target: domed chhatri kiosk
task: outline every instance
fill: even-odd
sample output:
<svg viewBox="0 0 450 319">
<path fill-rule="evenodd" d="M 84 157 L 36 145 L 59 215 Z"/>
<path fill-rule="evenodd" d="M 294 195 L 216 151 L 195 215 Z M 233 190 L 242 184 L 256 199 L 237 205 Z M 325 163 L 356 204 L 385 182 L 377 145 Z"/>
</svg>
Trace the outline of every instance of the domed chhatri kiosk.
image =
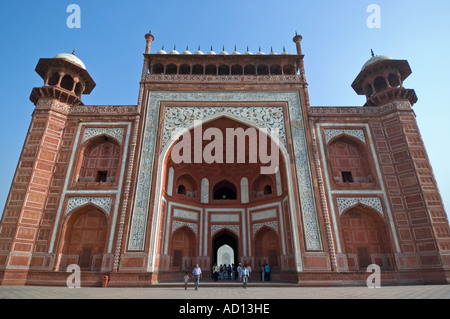
<svg viewBox="0 0 450 319">
<path fill-rule="evenodd" d="M 109 276 L 109 286 L 150 286 L 166 281 L 178 281 L 198 263 L 207 279 L 214 263 L 250 264 L 254 272 L 269 263 L 272 282 L 288 281 L 303 285 L 353 285 L 366 283 L 368 266 L 375 264 L 380 267 L 382 284 L 401 284 L 447 283 L 450 276 L 450 230 L 443 204 L 412 108 L 418 100 L 414 90 L 405 88 L 404 83 L 411 71 L 408 61 L 372 54 L 351 85 L 357 94 L 367 98 L 361 107 L 310 106 L 300 35 L 295 34 L 293 50 L 232 50 L 176 50 L 150 50 L 155 37 L 148 32 L 143 59 L 143 68 L 135 82 L 140 87 L 137 105 L 84 105 L 83 96 L 91 93 L 96 85 L 85 65 L 74 53 L 39 59 L 36 70 L 44 85 L 32 89 L 30 100 L 36 105 L 0 224 L 0 285 L 64 285 L 74 264 L 81 270 L 81 286 L 101 286 L 103 276 Z"/>
<path fill-rule="evenodd" d="M 75 49 L 72 54 L 62 53 L 58 54 L 51 59 L 40 59 L 35 71 L 44 79 L 44 87 L 33 89 L 30 99 L 34 104 L 42 97 L 49 97 L 56 98 L 61 101 L 73 105 L 78 105 L 82 104 L 81 97 L 84 94 L 89 94 L 96 85 L 87 71 L 85 65 L 79 58 L 75 56 Z"/>
</svg>

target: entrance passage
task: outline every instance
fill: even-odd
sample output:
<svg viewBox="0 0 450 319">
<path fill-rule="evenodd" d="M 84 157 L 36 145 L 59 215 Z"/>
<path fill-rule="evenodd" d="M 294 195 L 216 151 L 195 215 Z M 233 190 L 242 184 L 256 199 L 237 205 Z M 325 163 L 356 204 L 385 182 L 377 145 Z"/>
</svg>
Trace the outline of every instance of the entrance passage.
<svg viewBox="0 0 450 319">
<path fill-rule="evenodd" d="M 234 259 L 234 251 L 230 246 L 225 244 L 218 249 L 217 254 L 217 261 L 218 265 L 226 264 L 227 265 L 235 264 L 236 262 Z"/>
<path fill-rule="evenodd" d="M 239 262 L 238 245 L 238 241 L 236 237 L 227 231 L 223 231 L 214 237 L 212 244 L 212 253 L 213 265 L 216 264 L 218 265 L 223 264 L 231 264 L 235 263 L 235 264 Z"/>
</svg>

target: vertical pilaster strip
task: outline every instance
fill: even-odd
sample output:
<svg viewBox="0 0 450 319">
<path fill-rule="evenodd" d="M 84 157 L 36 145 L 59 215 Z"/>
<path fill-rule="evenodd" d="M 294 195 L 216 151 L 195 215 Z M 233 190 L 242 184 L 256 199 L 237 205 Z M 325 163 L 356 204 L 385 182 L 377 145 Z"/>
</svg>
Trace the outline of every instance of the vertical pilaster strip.
<svg viewBox="0 0 450 319">
<path fill-rule="evenodd" d="M 116 242 L 116 247 L 114 256 L 113 267 L 113 271 L 117 271 L 119 266 L 120 258 L 122 247 L 126 217 L 128 206 L 130 199 L 130 193 L 133 174 L 133 168 L 134 166 L 137 142 L 139 122 L 140 116 L 137 114 L 133 124 L 134 126 L 132 130 L 131 141 L 129 151 L 129 163 L 126 172 L 126 176 L 124 188 L 123 193 L 123 197 L 121 201 L 121 208 L 119 216 L 119 225 Z"/>
<path fill-rule="evenodd" d="M 318 144 L 316 133 L 314 127 L 314 121 L 309 119 L 310 134 L 312 141 L 312 145 L 318 183 L 320 201 L 326 234 L 328 246 L 331 265 L 332 270 L 335 271 L 338 269 L 336 254 L 332 229 L 329 214 L 328 206 L 326 198 L 325 190 L 324 181 L 322 173 L 319 152 L 317 142 Z"/>
</svg>

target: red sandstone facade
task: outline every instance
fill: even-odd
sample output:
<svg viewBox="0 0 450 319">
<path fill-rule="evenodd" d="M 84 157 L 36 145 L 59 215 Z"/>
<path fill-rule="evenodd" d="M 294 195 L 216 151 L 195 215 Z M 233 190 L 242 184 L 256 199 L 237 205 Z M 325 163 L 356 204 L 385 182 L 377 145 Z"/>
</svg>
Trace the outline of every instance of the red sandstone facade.
<svg viewBox="0 0 450 319">
<path fill-rule="evenodd" d="M 267 261 L 272 269 L 272 278 L 312 285 L 365 283 L 367 265 L 374 264 L 381 266 L 383 283 L 447 283 L 450 276 L 450 235 L 449 224 L 412 108 L 417 99 L 414 91 L 403 87 L 403 82 L 411 73 L 408 62 L 375 55 L 366 64 L 351 86 L 368 99 L 363 107 L 310 107 L 300 36 L 295 35 L 296 54 L 269 54 L 194 52 L 150 52 L 153 36 L 147 33 L 138 105 L 84 106 L 81 95 L 90 93 L 95 86 L 83 63 L 73 55 L 65 54 L 39 61 L 36 71 L 44 80 L 44 86 L 33 89 L 30 99 L 36 106 L 0 224 L 0 284 L 19 284 L 66 285 L 68 264 L 78 264 L 82 271 L 82 285 L 100 285 L 102 276 L 109 275 L 111 286 L 147 286 L 163 280 L 178 280 L 198 262 L 207 273 L 217 261 L 217 250 L 225 243 L 233 249 L 235 262 L 250 263 L 255 270 Z M 171 156 L 173 149 L 180 149 L 182 139 L 174 138 L 175 128 L 185 128 L 192 140 L 210 131 L 226 135 L 228 129 L 266 129 L 267 134 L 256 137 L 258 152 L 264 139 L 270 151 L 278 152 L 279 170 L 272 174 L 260 174 L 267 162 L 260 158 L 251 162 L 250 137 L 242 148 L 232 147 L 232 161 L 194 161 L 199 149 L 192 145 L 189 162 L 176 163 Z M 215 155 L 226 155 L 227 144 L 223 141 L 215 145 Z M 200 152 L 211 146 L 211 140 L 203 139 Z M 244 156 L 245 162 L 237 162 L 240 155 Z M 195 123 L 202 120 L 200 129 Z"/>
</svg>

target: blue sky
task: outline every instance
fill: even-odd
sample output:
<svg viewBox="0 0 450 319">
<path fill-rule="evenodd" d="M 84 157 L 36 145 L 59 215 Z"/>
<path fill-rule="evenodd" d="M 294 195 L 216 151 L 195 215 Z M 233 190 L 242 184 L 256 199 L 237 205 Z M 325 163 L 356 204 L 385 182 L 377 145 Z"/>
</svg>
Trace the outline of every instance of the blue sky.
<svg viewBox="0 0 450 319">
<path fill-rule="evenodd" d="M 281 53 L 284 46 L 288 52 L 296 52 L 292 39 L 296 31 L 303 36 L 302 45 L 311 102 L 311 106 L 359 106 L 364 104 L 366 98 L 356 95 L 350 85 L 370 56 L 370 48 L 376 53 L 409 60 L 413 73 L 404 83 L 405 87 L 415 89 L 420 101 L 413 107 L 446 208 L 450 208 L 450 152 L 446 138 L 450 133 L 450 104 L 447 98 L 450 86 L 450 0 L 432 0 L 428 1 L 334 0 L 305 1 L 299 0 L 205 0 L 127 1 L 47 0 L 33 0 L 0 1 L 0 67 L 2 71 L 0 78 L 1 109 L 0 126 L 0 144 L 3 154 L 0 158 L 0 215 L 3 210 L 34 107 L 29 98 L 32 88 L 44 84 L 34 70 L 39 58 L 50 58 L 59 53 L 71 53 L 74 48 L 87 67 L 97 86 L 90 95 L 83 98 L 84 104 L 137 104 L 139 81 L 145 45 L 144 34 L 151 30 L 155 37 L 151 52 L 159 50 L 163 45 L 169 50 L 176 46 L 178 50 L 184 50 L 187 45 L 192 52 L 200 46 L 204 52 L 208 49 L 233 51 L 235 44 L 242 53 L 248 46 L 251 52 L 274 50 Z M 81 28 L 69 29 L 65 23 L 70 14 L 65 11 L 71 3 L 81 7 Z M 381 9 L 381 29 L 369 29 L 366 22 L 370 14 L 366 8 L 371 4 L 377 4 Z"/>
</svg>

